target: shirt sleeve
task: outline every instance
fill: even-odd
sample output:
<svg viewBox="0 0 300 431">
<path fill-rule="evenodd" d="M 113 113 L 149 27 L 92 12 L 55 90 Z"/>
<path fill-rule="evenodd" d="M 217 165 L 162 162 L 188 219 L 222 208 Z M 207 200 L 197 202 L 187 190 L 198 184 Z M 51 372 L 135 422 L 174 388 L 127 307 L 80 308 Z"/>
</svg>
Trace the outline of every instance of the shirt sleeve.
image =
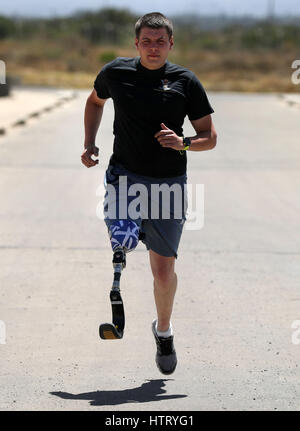
<svg viewBox="0 0 300 431">
<path fill-rule="evenodd" d="M 94 82 L 94 87 L 97 93 L 97 96 L 102 99 L 106 99 L 111 97 L 109 90 L 109 88 L 107 82 L 106 71 L 106 67 L 104 67 L 98 74 Z"/>
<path fill-rule="evenodd" d="M 188 104 L 187 113 L 189 120 L 194 120 L 199 119 L 214 112 L 213 108 L 211 106 L 205 91 L 202 85 L 196 76 L 193 73 L 193 76 L 189 83 L 188 88 Z"/>
</svg>

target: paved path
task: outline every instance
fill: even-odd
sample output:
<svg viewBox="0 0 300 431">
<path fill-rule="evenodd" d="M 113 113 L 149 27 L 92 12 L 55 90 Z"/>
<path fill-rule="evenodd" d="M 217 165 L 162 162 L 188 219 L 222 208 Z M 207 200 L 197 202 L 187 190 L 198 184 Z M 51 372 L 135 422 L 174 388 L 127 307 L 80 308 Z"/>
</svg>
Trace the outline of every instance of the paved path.
<svg viewBox="0 0 300 431">
<path fill-rule="evenodd" d="M 209 94 L 215 112 L 214 119 L 219 137 L 217 147 L 212 151 L 189 154 L 188 182 L 205 184 L 205 225 L 201 231 L 184 230 L 177 263 L 179 283 L 173 318 L 179 363 L 176 372 L 167 378 L 157 371 L 154 361 L 155 350 L 150 327 L 155 311 L 152 295 L 152 278 L 144 245 L 140 244 L 135 252 L 128 256 L 127 267 L 122 276 L 123 296 L 127 321 L 125 339 L 114 342 L 101 341 L 98 336 L 98 324 L 111 318 L 109 295 L 112 278 L 111 252 L 104 222 L 96 217 L 96 208 L 100 201 L 95 191 L 102 182 L 112 143 L 113 106 L 108 102 L 98 136 L 101 161 L 99 166 L 89 170 L 79 163 L 83 140 L 83 114 L 87 91 L 77 91 L 78 97 L 65 105 L 0 138 L 0 285 L 0 319 L 6 324 L 6 344 L 0 344 L 0 410 L 240 410 L 299 410 L 299 365 L 300 346 L 292 343 L 292 322 L 300 319 L 299 303 L 300 249 L 299 223 L 300 203 L 299 193 L 300 179 L 299 110 L 286 104 L 275 95 Z M 185 130 L 187 135 L 192 131 L 187 123 Z"/>
<path fill-rule="evenodd" d="M 11 132 L 13 128 L 31 123 L 32 119 L 39 119 L 42 115 L 60 107 L 65 103 L 75 98 L 77 93 L 73 90 L 37 87 L 27 87 L 17 86 L 12 88 L 8 97 L 0 97 L 0 135 L 4 135 Z"/>
</svg>

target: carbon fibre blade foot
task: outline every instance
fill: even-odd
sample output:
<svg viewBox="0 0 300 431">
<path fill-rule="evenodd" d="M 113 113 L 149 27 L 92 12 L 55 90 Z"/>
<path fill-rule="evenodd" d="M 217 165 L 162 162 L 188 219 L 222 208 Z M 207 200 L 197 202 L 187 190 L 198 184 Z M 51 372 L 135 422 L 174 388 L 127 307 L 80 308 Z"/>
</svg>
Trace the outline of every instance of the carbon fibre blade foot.
<svg viewBox="0 0 300 431">
<path fill-rule="evenodd" d="M 118 327 L 111 323 L 103 323 L 105 324 L 101 324 L 99 328 L 99 332 L 100 338 L 104 339 L 105 340 L 110 340 L 119 339 L 123 338 L 123 330 L 119 330 Z"/>
</svg>

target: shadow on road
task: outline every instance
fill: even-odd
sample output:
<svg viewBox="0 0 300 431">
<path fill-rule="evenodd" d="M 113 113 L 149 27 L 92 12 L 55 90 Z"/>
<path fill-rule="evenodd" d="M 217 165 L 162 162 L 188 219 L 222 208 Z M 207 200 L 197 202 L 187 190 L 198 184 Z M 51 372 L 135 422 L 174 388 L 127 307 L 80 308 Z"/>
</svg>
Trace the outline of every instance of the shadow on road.
<svg viewBox="0 0 300 431">
<path fill-rule="evenodd" d="M 90 405 L 95 406 L 115 405 L 135 402 L 142 403 L 187 397 L 187 395 L 168 395 L 158 396 L 167 392 L 163 387 L 165 386 L 165 382 L 173 379 L 161 379 L 157 380 L 148 380 L 147 383 L 143 383 L 140 387 L 125 390 L 101 391 L 90 392 L 78 394 L 73 394 L 65 392 L 50 392 L 51 395 L 55 395 L 61 398 L 71 400 L 86 400 L 90 401 Z"/>
</svg>

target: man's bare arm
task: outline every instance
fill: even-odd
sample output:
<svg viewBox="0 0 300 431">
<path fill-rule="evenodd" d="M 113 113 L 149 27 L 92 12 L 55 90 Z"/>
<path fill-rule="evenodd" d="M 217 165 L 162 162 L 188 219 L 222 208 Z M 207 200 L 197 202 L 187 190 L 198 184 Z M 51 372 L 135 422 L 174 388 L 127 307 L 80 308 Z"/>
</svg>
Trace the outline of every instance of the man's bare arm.
<svg viewBox="0 0 300 431">
<path fill-rule="evenodd" d="M 103 108 L 105 103 L 107 99 L 101 99 L 98 97 L 95 89 L 94 88 L 87 100 L 86 104 L 84 117 L 85 131 L 85 140 L 84 145 L 86 149 L 90 144 L 94 145 L 95 143 L 96 136 L 101 120 L 103 112 Z"/>
<path fill-rule="evenodd" d="M 188 151 L 203 151 L 212 149 L 216 146 L 217 138 L 217 134 L 210 115 L 208 115 L 200 119 L 194 120 L 190 120 L 196 132 L 196 136 L 190 137 L 191 141 L 191 144 Z"/>
<path fill-rule="evenodd" d="M 196 120 L 190 120 L 196 132 L 196 136 L 190 137 L 191 143 L 189 150 L 194 151 L 203 151 L 212 149 L 216 146 L 217 136 L 214 126 L 211 119 L 211 114 L 204 117 Z M 174 131 L 170 129 L 163 123 L 161 123 L 162 129 L 155 134 L 154 136 L 164 148 L 171 148 L 175 150 L 183 150 L 184 148 L 183 137 L 177 135 Z"/>
<path fill-rule="evenodd" d="M 84 117 L 85 136 L 84 145 L 85 149 L 81 156 L 82 163 L 86 166 L 89 167 L 95 166 L 100 160 L 94 160 L 90 157 L 93 155 L 98 156 L 99 149 L 95 145 L 96 136 L 102 117 L 104 105 L 107 99 L 102 99 L 98 97 L 95 89 L 94 88 L 87 100 L 85 108 Z"/>
</svg>

